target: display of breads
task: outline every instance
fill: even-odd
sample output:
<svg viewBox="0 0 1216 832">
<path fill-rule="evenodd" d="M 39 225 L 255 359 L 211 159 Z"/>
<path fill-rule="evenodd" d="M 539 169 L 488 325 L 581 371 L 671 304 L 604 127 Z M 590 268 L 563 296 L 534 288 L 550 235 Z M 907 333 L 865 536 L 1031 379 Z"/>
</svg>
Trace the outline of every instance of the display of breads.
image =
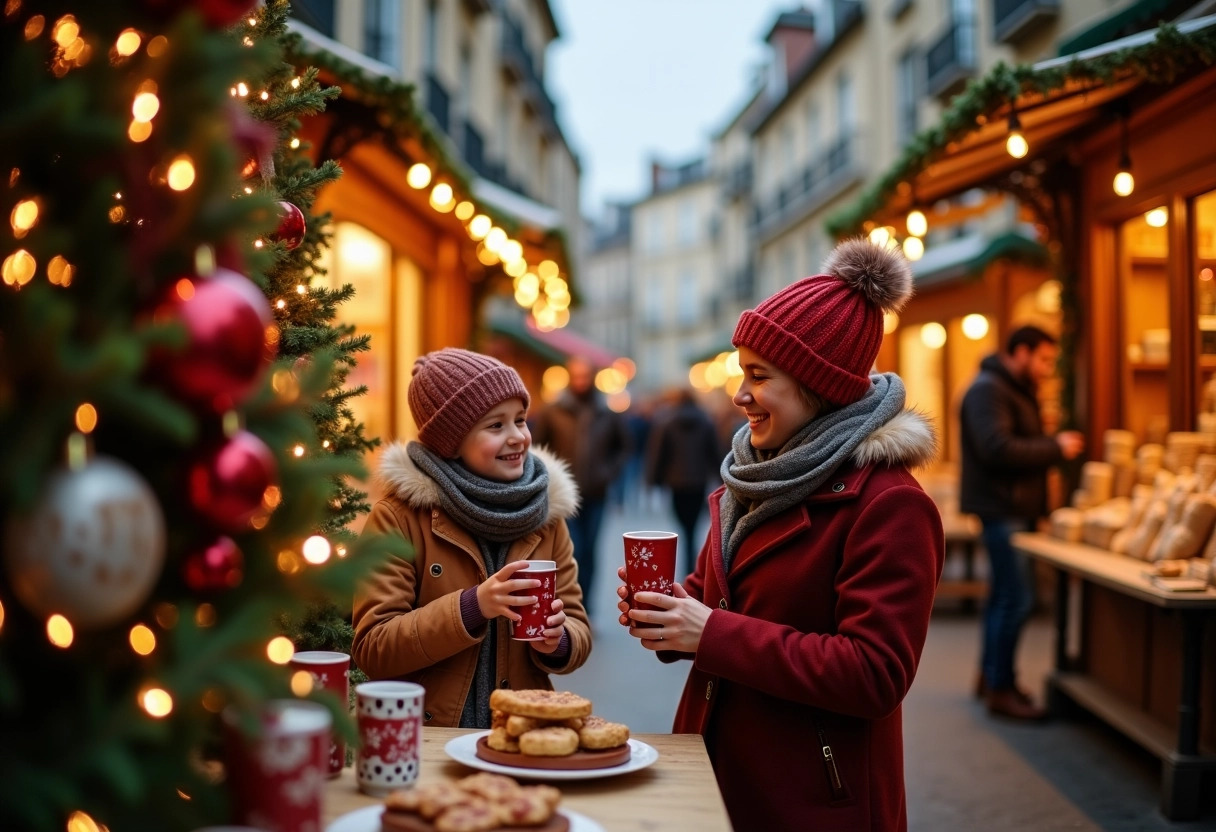
<svg viewBox="0 0 1216 832">
<path fill-rule="evenodd" d="M 393 792 L 385 800 L 385 810 L 381 817 L 381 832 L 489 832 L 493 830 L 516 828 L 568 828 L 567 822 L 554 823 L 561 794 L 557 788 L 546 785 L 521 786 L 514 778 L 482 771 L 453 782 L 436 782 Z"/>
<path fill-rule="evenodd" d="M 592 701 L 567 691 L 495 689 L 491 694 L 492 723 L 487 745 L 496 751 L 546 757 L 569 756 L 580 750 L 597 751 L 615 748 L 627 744 L 630 730 L 624 724 L 609 722 L 592 714 Z"/>
<path fill-rule="evenodd" d="M 1070 506 L 1053 511 L 1050 519 L 1051 533 L 1060 539 L 1091 545 L 1150 563 L 1147 571 L 1160 576 L 1188 576 L 1216 586 L 1213 565 L 1216 553 L 1216 432 L 1169 432 L 1163 443 L 1145 443 L 1136 448 L 1134 434 L 1124 430 L 1108 430 L 1104 435 L 1104 460 L 1085 462 L 1082 467 L 1080 487 L 1073 493 Z"/>
</svg>

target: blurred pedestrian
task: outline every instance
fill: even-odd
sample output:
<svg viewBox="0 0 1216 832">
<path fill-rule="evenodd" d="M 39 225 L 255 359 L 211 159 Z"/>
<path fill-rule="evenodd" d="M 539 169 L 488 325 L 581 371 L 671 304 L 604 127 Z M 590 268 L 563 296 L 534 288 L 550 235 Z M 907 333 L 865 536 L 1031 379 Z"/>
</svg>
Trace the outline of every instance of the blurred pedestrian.
<svg viewBox="0 0 1216 832">
<path fill-rule="evenodd" d="M 657 414 L 646 451 L 646 483 L 669 489 L 672 509 L 680 525 L 683 563 L 677 568 L 677 579 L 681 580 L 693 571 L 702 541 L 696 534 L 697 526 L 707 504 L 707 485 L 716 481 L 721 459 L 716 428 L 709 416 L 698 404 L 691 389 L 683 389 L 676 392 L 674 404 Z"/>
<path fill-rule="evenodd" d="M 989 595 L 984 613 L 981 663 L 975 694 L 985 698 L 989 712 L 1017 719 L 1038 720 L 1046 713 L 1016 681 L 1015 656 L 1022 629 L 1034 606 L 1034 581 L 1030 562 L 1011 543 L 1012 533 L 1031 530 L 1048 509 L 1046 473 L 1052 465 L 1078 457 L 1084 450 L 1084 437 L 1077 431 L 1063 431 L 1053 436 L 1044 434 L 1037 394 L 1038 385 L 1053 375 L 1059 351 L 1054 337 L 1036 326 L 1023 326 L 1010 333 L 1004 352 L 986 356 L 980 364 L 980 372 L 967 391 L 961 405 L 961 466 L 960 509 L 979 516 L 990 566 Z"/>
<path fill-rule="evenodd" d="M 596 564 L 596 548 L 609 486 L 619 476 L 630 451 L 630 439 L 622 417 L 610 409 L 594 385 L 594 366 L 587 359 L 576 356 L 568 360 L 569 385 L 556 401 L 539 411 L 535 419 L 532 431 L 534 443 L 545 447 L 569 463 L 581 497 L 581 507 L 577 515 L 567 520 L 578 566 L 578 579 L 583 591 L 583 601 L 589 615 L 596 604 L 593 592 Z"/>
</svg>

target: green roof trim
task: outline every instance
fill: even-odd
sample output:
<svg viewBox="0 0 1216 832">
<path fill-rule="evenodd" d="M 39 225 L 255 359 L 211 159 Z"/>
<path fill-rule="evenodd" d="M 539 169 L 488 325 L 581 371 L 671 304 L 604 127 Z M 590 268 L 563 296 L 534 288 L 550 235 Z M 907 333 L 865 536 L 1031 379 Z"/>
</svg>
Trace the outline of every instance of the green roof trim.
<svg viewBox="0 0 1216 832">
<path fill-rule="evenodd" d="M 1060 43 L 1057 54 L 1061 56 L 1073 54 L 1111 41 L 1120 37 L 1153 28 L 1161 21 L 1173 18 L 1192 5 L 1194 0 L 1138 0 L 1104 18 Z"/>
<path fill-rule="evenodd" d="M 974 274 L 980 273 L 992 262 L 1000 260 L 1010 260 L 1034 266 L 1047 267 L 1050 262 L 1050 253 L 1044 245 L 1017 232 L 1010 231 L 992 239 L 981 253 L 968 264 L 968 271 Z"/>
<path fill-rule="evenodd" d="M 1063 90 L 1069 82 L 1079 81 L 1108 86 L 1130 78 L 1138 78 L 1148 83 L 1169 84 L 1186 73 L 1216 63 L 1216 26 L 1208 25 L 1184 33 L 1174 24 L 1158 27 L 1155 39 L 1145 43 L 1089 57 L 1075 56 L 1069 62 L 1044 66 L 996 64 L 984 77 L 970 81 L 964 91 L 954 98 L 937 125 L 925 129 L 910 140 L 899 159 L 852 203 L 828 218 L 824 227 L 833 238 L 841 238 L 862 233 L 865 222 L 881 212 L 897 192 L 900 184 L 919 174 L 944 154 L 948 144 L 960 140 L 977 129 L 980 120 L 987 121 L 1023 94 L 1048 94 Z"/>
</svg>

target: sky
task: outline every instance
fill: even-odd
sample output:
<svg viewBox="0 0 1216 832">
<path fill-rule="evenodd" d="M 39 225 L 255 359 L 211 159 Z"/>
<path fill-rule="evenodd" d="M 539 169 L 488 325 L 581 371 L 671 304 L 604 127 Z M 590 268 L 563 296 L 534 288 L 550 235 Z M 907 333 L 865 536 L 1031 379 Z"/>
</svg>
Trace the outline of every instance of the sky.
<svg viewBox="0 0 1216 832">
<path fill-rule="evenodd" d="M 597 217 L 605 200 L 634 200 L 647 193 L 650 158 L 676 165 L 708 153 L 711 135 L 721 129 L 747 100 L 755 70 L 765 62 L 767 46 L 762 39 L 780 12 L 798 8 L 799 0 L 549 0 L 562 36 L 548 47 L 545 82 L 557 105 L 559 122 L 582 167 L 582 207 L 585 215 Z"/>
</svg>

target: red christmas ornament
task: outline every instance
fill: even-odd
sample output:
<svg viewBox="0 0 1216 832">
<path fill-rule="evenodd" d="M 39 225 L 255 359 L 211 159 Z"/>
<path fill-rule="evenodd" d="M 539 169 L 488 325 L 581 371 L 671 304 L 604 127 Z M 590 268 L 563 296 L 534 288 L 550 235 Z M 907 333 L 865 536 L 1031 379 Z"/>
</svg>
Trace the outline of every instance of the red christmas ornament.
<svg viewBox="0 0 1216 832">
<path fill-rule="evenodd" d="M 232 539 L 226 536 L 221 536 L 208 547 L 190 553 L 185 560 L 183 572 L 186 583 L 194 592 L 208 592 L 236 588 L 243 578 L 243 554 Z"/>
<path fill-rule="evenodd" d="M 192 404 L 221 412 L 231 408 L 254 388 L 277 351 L 277 340 L 269 330 L 273 322 L 270 306 L 263 292 L 248 279 L 228 269 L 219 268 L 208 278 L 179 278 L 152 314 L 156 322 L 179 321 L 187 330 L 188 342 L 181 350 L 160 349 L 152 356 L 152 372 L 173 392 Z"/>
<path fill-rule="evenodd" d="M 226 118 L 229 125 L 231 140 L 242 162 L 240 173 L 242 179 L 247 180 L 260 174 L 267 178 L 272 178 L 274 172 L 273 155 L 277 140 L 274 130 L 267 124 L 256 120 L 242 102 L 229 101 L 226 110 Z"/>
<path fill-rule="evenodd" d="M 230 27 L 247 15 L 257 4 L 258 0 L 144 0 L 146 7 L 155 12 L 166 14 L 177 14 L 191 7 L 197 8 L 210 26 L 219 29 Z"/>
<path fill-rule="evenodd" d="M 295 205 L 287 201 L 279 201 L 280 221 L 278 227 L 271 237 L 277 241 L 282 242 L 288 250 L 296 249 L 303 241 L 306 231 L 306 224 L 303 212 Z"/>
<path fill-rule="evenodd" d="M 188 494 L 190 502 L 196 512 L 222 531 L 233 534 L 247 530 L 255 516 L 266 510 L 263 503 L 266 490 L 277 483 L 277 466 L 273 453 L 257 436 L 247 431 L 239 431 L 232 437 L 205 449 L 190 467 L 188 478 Z"/>
</svg>

